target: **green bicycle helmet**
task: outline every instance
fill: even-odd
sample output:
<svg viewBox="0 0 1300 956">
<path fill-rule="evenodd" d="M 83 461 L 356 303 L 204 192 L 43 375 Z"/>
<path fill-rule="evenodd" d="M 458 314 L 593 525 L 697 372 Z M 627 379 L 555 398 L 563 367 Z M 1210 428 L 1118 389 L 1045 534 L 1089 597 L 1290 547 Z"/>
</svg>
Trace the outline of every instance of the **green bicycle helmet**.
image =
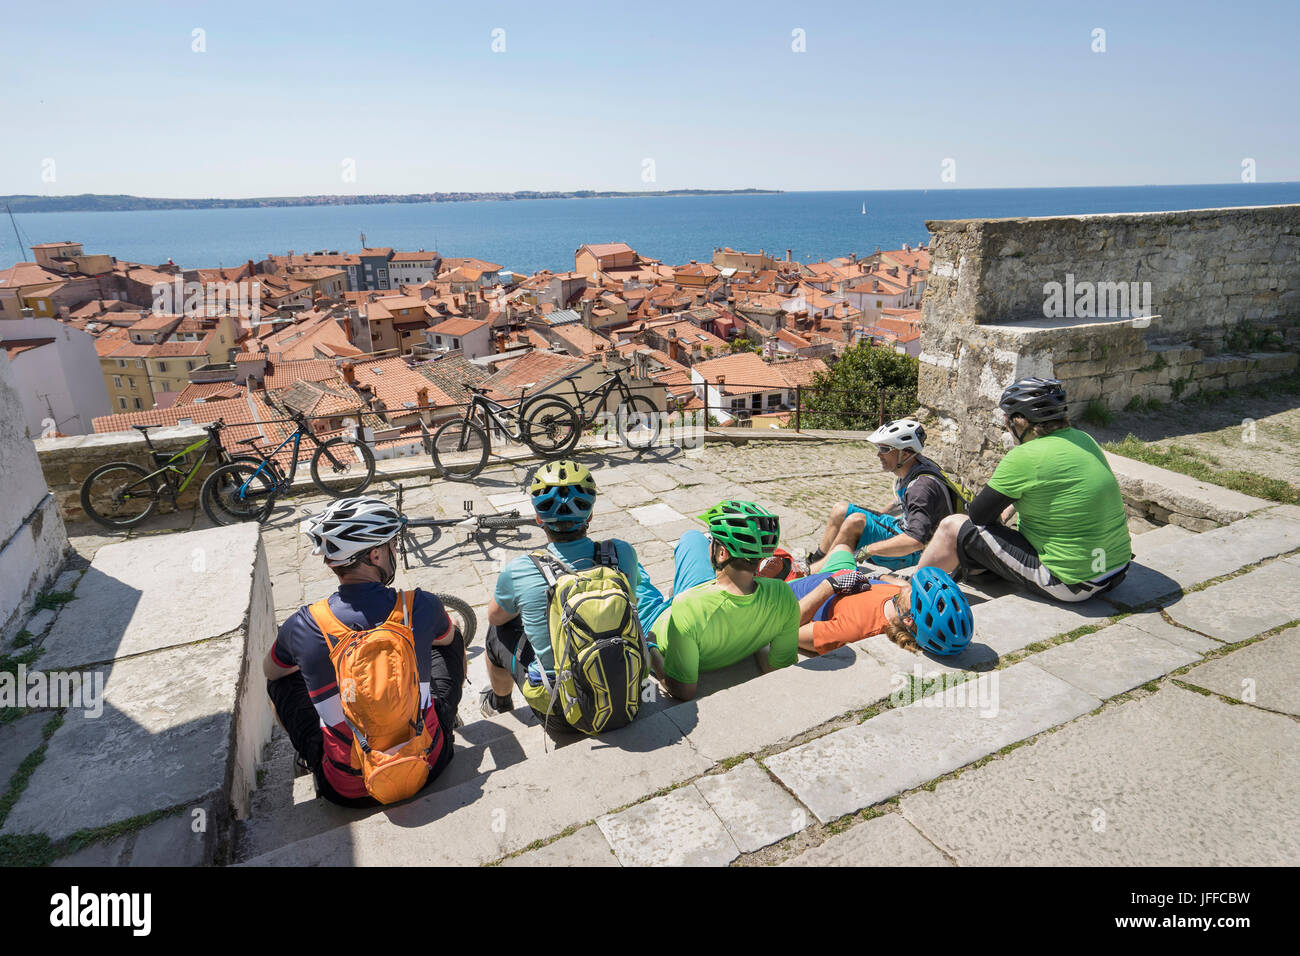
<svg viewBox="0 0 1300 956">
<path fill-rule="evenodd" d="M 732 557 L 752 561 L 760 561 L 773 555 L 779 540 L 779 518 L 768 510 L 751 502 L 729 499 L 721 502 L 697 517 L 706 523 L 714 540 L 725 547 Z"/>
</svg>

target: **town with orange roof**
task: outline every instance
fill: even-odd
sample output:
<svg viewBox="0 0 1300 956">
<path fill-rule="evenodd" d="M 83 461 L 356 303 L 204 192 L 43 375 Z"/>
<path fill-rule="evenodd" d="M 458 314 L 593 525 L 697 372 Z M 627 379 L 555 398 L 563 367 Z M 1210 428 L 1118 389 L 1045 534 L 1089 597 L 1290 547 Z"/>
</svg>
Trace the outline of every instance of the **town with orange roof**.
<svg viewBox="0 0 1300 956">
<path fill-rule="evenodd" d="M 69 241 L 32 246 L 34 259 L 0 271 L 0 318 L 0 327 L 11 362 L 30 361 L 40 349 L 76 352 L 62 367 L 97 368 L 104 387 L 61 427 L 69 433 L 120 431 L 145 421 L 208 421 L 242 407 L 244 422 L 265 411 L 271 420 L 291 409 L 318 419 L 322 435 L 346 426 L 366 428 L 376 443 L 402 451 L 417 423 L 431 424 L 459 413 L 466 383 L 485 386 L 498 400 L 517 400 L 522 390 L 564 389 L 569 378 L 584 381 L 589 369 L 624 368 L 662 401 L 666 412 L 707 407 L 720 421 L 747 424 L 759 413 L 777 425 L 788 424 L 796 394 L 855 344 L 868 343 L 916 356 L 920 347 L 920 304 L 929 270 L 929 251 L 924 245 L 806 263 L 771 253 L 717 248 L 709 259 L 667 264 L 620 241 L 582 244 L 569 262 L 525 276 L 485 259 L 386 247 L 269 254 L 233 267 L 182 269 L 174 264 L 129 263 Z M 53 322 L 67 333 L 58 339 L 22 324 Z"/>
</svg>

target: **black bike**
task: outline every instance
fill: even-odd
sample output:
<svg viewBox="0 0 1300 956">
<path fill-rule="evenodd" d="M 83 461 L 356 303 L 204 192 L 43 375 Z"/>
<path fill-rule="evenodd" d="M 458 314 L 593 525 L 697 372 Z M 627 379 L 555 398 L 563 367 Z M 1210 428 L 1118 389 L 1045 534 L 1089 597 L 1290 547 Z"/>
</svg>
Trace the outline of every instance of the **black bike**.
<svg viewBox="0 0 1300 956">
<path fill-rule="evenodd" d="M 253 456 L 231 456 L 223 446 L 220 435 L 225 423 L 221 419 L 205 427 L 206 437 L 175 453 L 156 450 L 148 434 L 149 429 L 163 426 L 133 425 L 141 434 L 157 467 L 152 473 L 137 464 L 125 461 L 107 463 L 92 471 L 82 484 L 80 495 L 82 507 L 88 517 L 107 528 L 116 529 L 137 525 L 150 515 L 164 496 L 170 499 L 174 510 L 178 508 L 178 498 L 191 484 L 203 463 L 215 452 L 218 461 L 228 464 L 258 462 Z"/>
<path fill-rule="evenodd" d="M 299 450 L 304 438 L 317 446 L 310 463 L 311 482 L 324 494 L 339 497 L 360 494 L 371 482 L 375 473 L 375 459 L 370 447 L 358 438 L 339 436 L 323 442 L 314 435 L 306 418 L 300 412 L 289 412 L 290 418 L 296 423 L 296 430 L 268 453 L 259 447 L 256 438 L 241 441 L 257 454 L 259 459 L 237 462 L 215 469 L 204 482 L 199 496 L 205 512 L 214 523 L 222 525 L 251 520 L 264 521 L 273 509 L 277 498 L 289 492 L 299 465 Z M 273 457 L 291 443 L 288 473 Z"/>
<path fill-rule="evenodd" d="M 491 447 L 490 430 L 493 424 L 510 439 L 525 444 L 543 458 L 561 455 L 576 443 L 581 432 L 581 424 L 577 415 L 567 402 L 544 394 L 524 405 L 522 393 L 517 406 L 509 407 L 486 397 L 485 389 L 466 384 L 473 395 L 461 419 L 446 422 L 430 435 L 421 420 L 420 424 L 426 450 L 443 476 L 452 481 L 469 481 L 484 469 Z"/>
<path fill-rule="evenodd" d="M 402 517 L 402 528 L 399 534 L 399 547 L 403 568 L 410 571 L 409 551 L 421 552 L 411 533 L 412 528 L 458 528 L 464 530 L 469 538 L 476 538 L 480 535 L 506 529 L 512 529 L 535 524 L 535 517 L 521 515 L 518 510 L 492 515 L 474 515 L 471 501 L 464 502 L 466 514 L 462 517 L 434 519 L 430 518 L 408 518 L 402 510 L 403 502 L 403 486 L 398 485 L 396 509 Z M 443 593 L 437 593 L 453 622 L 459 626 L 468 646 L 477 628 L 477 618 L 469 604 L 459 597 Z"/>
<path fill-rule="evenodd" d="M 569 382 L 573 390 L 573 402 L 581 425 L 566 452 L 576 445 L 581 428 L 592 427 L 608 407 L 611 396 L 617 391 L 619 399 L 613 423 L 620 440 L 625 446 L 636 449 L 645 449 L 654 445 L 659 438 L 663 417 L 651 398 L 643 394 L 634 394 L 633 386 L 624 378 L 625 367 L 607 371 L 606 376 L 599 385 L 588 391 L 579 391 L 575 377 L 570 376 L 563 380 Z M 531 402 L 560 401 L 570 404 L 566 398 L 548 393 L 534 398 Z M 526 417 L 532 415 L 530 402 L 521 413 Z"/>
</svg>

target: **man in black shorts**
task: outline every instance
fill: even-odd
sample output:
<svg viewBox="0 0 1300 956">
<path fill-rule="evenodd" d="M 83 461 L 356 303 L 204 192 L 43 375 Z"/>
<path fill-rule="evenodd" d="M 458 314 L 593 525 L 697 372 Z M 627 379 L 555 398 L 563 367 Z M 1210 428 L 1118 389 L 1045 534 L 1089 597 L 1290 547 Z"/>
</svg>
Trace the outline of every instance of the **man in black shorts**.
<svg viewBox="0 0 1300 956">
<path fill-rule="evenodd" d="M 1133 553 L 1119 485 L 1100 448 L 1090 435 L 1069 426 L 1065 391 L 1058 380 L 1033 378 L 1019 381 L 1005 390 L 1000 403 L 1005 426 L 1016 444 L 999 463 L 987 485 L 974 500 L 965 514 L 946 517 L 922 556 L 920 566 L 937 566 L 949 572 L 981 566 L 1021 588 L 1026 588 L 1056 601 L 1078 603 L 1117 585 L 1126 574 Z M 1013 513 L 1019 516 L 1018 531 L 1003 525 Z"/>
</svg>

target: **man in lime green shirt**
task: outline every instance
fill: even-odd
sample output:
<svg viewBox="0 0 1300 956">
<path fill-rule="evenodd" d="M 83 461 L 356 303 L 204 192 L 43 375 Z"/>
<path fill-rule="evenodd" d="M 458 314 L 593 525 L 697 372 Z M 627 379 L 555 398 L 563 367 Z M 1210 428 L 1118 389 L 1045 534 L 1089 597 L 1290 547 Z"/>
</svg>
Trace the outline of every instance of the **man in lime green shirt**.
<svg viewBox="0 0 1300 956">
<path fill-rule="evenodd" d="M 1017 382 L 1004 391 L 1000 404 L 1007 429 L 1017 443 L 1002 459 L 986 486 L 963 514 L 946 517 L 920 559 L 920 567 L 937 566 L 945 570 L 983 568 L 1021 587 L 1063 602 L 1080 602 L 1112 588 L 1124 578 L 1132 558 L 1131 541 L 1119 486 L 1100 447 L 1089 435 L 1069 426 L 1065 391 L 1059 380 L 1032 378 Z M 1018 531 L 1004 526 L 1012 513 L 1019 514 Z"/>
<path fill-rule="evenodd" d="M 674 699 L 689 700 L 695 696 L 699 673 L 721 669 L 752 655 L 764 673 L 793 664 L 798 658 L 799 603 L 790 587 L 783 580 L 755 577 L 760 562 L 773 554 L 779 537 L 778 517 L 752 503 L 727 499 L 699 517 L 709 525 L 709 537 L 696 530 L 685 533 L 675 549 L 675 571 L 672 598 L 665 599 L 642 570 L 637 588 L 638 616 L 648 640 L 656 673 Z"/>
</svg>

